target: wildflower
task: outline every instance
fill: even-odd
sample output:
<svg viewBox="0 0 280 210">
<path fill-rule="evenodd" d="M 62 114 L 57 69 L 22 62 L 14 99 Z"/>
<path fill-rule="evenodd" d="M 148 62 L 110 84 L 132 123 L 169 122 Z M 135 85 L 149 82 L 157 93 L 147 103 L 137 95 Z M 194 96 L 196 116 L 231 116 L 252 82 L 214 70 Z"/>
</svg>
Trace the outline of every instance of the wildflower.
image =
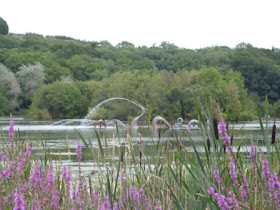
<svg viewBox="0 0 280 210">
<path fill-rule="evenodd" d="M 50 167 L 47 174 L 47 179 L 46 177 L 47 181 L 47 185 L 45 190 L 47 191 L 45 192 L 51 192 L 51 190 L 55 183 L 55 179 L 54 174 L 53 165 L 51 161 L 50 166 Z"/>
<path fill-rule="evenodd" d="M 20 152 L 17 157 L 17 166 L 16 170 L 18 173 L 19 174 L 23 174 L 23 171 L 22 170 L 25 164 L 26 160 L 25 158 L 22 158 L 22 154 Z"/>
<path fill-rule="evenodd" d="M 31 153 L 31 148 L 27 143 L 26 148 L 25 156 L 27 157 L 30 157 Z"/>
<path fill-rule="evenodd" d="M 37 210 L 37 203 L 36 199 L 32 199 L 31 206 L 31 210 Z"/>
<path fill-rule="evenodd" d="M 155 207 L 155 210 L 162 210 L 162 209 L 161 205 L 157 204 Z"/>
<path fill-rule="evenodd" d="M 121 183 L 122 181 L 123 183 L 125 179 L 125 175 L 123 171 L 121 171 L 120 176 Z"/>
<path fill-rule="evenodd" d="M 228 193 L 229 197 L 228 200 L 229 204 L 231 204 L 233 208 L 239 209 L 239 204 L 236 198 L 236 195 L 232 192 L 234 191 L 229 191 Z"/>
<path fill-rule="evenodd" d="M 223 120 L 219 123 L 219 131 L 221 135 L 222 133 L 224 140 L 224 144 L 230 148 L 231 147 L 230 143 L 231 145 L 231 141 L 227 133 L 226 126 Z"/>
<path fill-rule="evenodd" d="M 247 197 L 246 189 L 245 189 L 244 185 L 241 185 L 240 188 L 241 194 L 241 198 L 243 198 L 243 199 Z"/>
<path fill-rule="evenodd" d="M 113 205 L 113 210 L 118 210 L 118 205 L 115 201 Z"/>
<path fill-rule="evenodd" d="M 105 209 L 106 210 L 108 209 L 109 210 L 111 209 L 110 206 L 108 198 L 108 196 L 104 196 L 103 206 Z"/>
<path fill-rule="evenodd" d="M 269 176 L 269 172 L 270 174 L 269 169 L 269 164 L 268 160 L 264 157 L 262 161 L 262 167 L 263 165 L 262 170 L 263 168 L 262 174 L 264 178 L 268 178 Z"/>
<path fill-rule="evenodd" d="M 65 181 L 66 187 L 67 190 L 70 191 L 70 185 L 71 175 L 71 171 L 67 171 L 66 166 L 63 166 L 62 177 Z"/>
<path fill-rule="evenodd" d="M 76 152 L 78 157 L 78 160 L 81 160 L 82 158 L 82 154 L 81 156 L 82 150 L 82 146 L 80 141 L 79 141 L 76 148 Z"/>
<path fill-rule="evenodd" d="M 146 196 L 144 200 L 144 205 L 146 206 L 146 210 L 151 210 L 152 209 L 152 205 L 150 203 L 148 198 Z"/>
<path fill-rule="evenodd" d="M 229 169 L 230 169 L 229 173 L 232 180 L 236 179 L 237 177 L 235 171 L 235 164 L 233 162 L 229 162 Z"/>
<path fill-rule="evenodd" d="M 24 184 L 21 190 L 24 194 L 25 193 L 28 187 L 28 185 L 26 184 Z"/>
<path fill-rule="evenodd" d="M 93 197 L 93 202 L 96 208 L 98 206 L 99 198 L 98 192 L 99 191 L 95 190 L 94 190 L 93 195 L 92 199 Z"/>
<path fill-rule="evenodd" d="M 4 162 L 5 161 L 8 162 L 9 160 L 4 153 L 5 152 L 0 152 L 0 156 Z"/>
<path fill-rule="evenodd" d="M 130 190 L 129 194 L 132 199 L 133 199 L 134 203 L 138 206 L 140 205 L 139 200 L 139 194 L 135 188 L 131 187 Z"/>
<path fill-rule="evenodd" d="M 143 188 L 141 188 L 140 191 L 140 198 L 143 199 L 145 198 L 145 193 Z"/>
<path fill-rule="evenodd" d="M 12 120 L 10 120 L 9 126 L 10 124 L 9 129 L 9 137 L 12 138 L 14 137 L 14 121 Z"/>
<path fill-rule="evenodd" d="M 215 170 L 213 171 L 215 179 L 220 185 L 222 182 L 219 176 L 219 171 L 217 170 Z"/>
<path fill-rule="evenodd" d="M 57 190 L 53 190 L 52 193 L 51 201 L 50 205 L 51 209 L 59 209 L 59 199 L 60 201 L 59 191 Z"/>
<path fill-rule="evenodd" d="M 33 170 L 31 175 L 30 178 L 31 183 L 30 181 L 31 192 L 34 193 L 36 189 L 36 185 L 37 186 L 42 186 L 42 184 L 41 174 L 42 176 L 41 171 L 40 167 L 41 169 L 40 163 L 38 163 Z M 43 187 L 39 187 L 41 188 Z"/>
<path fill-rule="evenodd" d="M 254 143 L 251 139 L 250 152 L 250 157 L 249 155 L 250 159 L 253 159 L 255 155 L 255 148 Z"/>
<path fill-rule="evenodd" d="M 224 195 L 220 195 L 219 193 L 215 193 L 214 190 L 213 186 L 212 188 L 211 186 L 208 190 L 208 192 L 212 197 L 213 199 L 217 200 L 219 207 L 223 210 L 229 210 L 231 208 L 228 204 L 226 199 Z"/>
<path fill-rule="evenodd" d="M 1 176 L 2 179 L 6 179 L 14 176 L 12 175 L 15 173 L 13 173 L 15 166 L 14 162 L 12 161 L 7 169 L 4 170 Z"/>
<path fill-rule="evenodd" d="M 26 209 L 25 205 L 26 205 L 24 200 L 24 196 L 21 192 L 19 188 L 20 187 L 17 187 L 15 192 L 14 195 L 15 199 L 14 197 L 14 204 L 15 204 L 13 209 L 16 210 L 24 210 Z"/>
<path fill-rule="evenodd" d="M 124 209 L 124 206 L 122 201 L 119 201 L 118 204 L 119 209 Z"/>
</svg>

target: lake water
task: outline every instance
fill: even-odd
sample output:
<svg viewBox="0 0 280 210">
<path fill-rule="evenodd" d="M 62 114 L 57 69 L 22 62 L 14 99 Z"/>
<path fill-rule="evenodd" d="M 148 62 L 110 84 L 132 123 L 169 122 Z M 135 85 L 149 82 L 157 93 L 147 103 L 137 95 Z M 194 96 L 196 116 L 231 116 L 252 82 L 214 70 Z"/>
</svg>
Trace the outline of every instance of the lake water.
<svg viewBox="0 0 280 210">
<path fill-rule="evenodd" d="M 81 121 L 68 120 L 58 121 L 38 121 L 27 119 L 20 117 L 12 117 L 15 123 L 14 127 L 17 132 L 16 136 L 19 141 L 29 142 L 32 146 L 32 150 L 38 158 L 43 156 L 42 144 L 49 150 L 53 157 L 59 159 L 61 164 L 66 165 L 71 165 L 72 172 L 77 170 L 77 162 L 75 150 L 77 143 L 80 138 L 77 131 L 83 136 L 86 141 L 91 142 L 95 153 L 99 153 L 99 147 L 96 135 L 97 132 L 102 142 L 106 142 L 107 147 L 111 148 L 126 144 L 129 137 L 136 152 L 139 151 L 140 135 L 143 142 L 143 155 L 148 156 L 153 155 L 156 145 L 159 140 L 170 144 L 170 150 L 178 148 L 176 146 L 172 147 L 178 141 L 175 139 L 181 139 L 183 145 L 189 153 L 193 152 L 192 144 L 190 138 L 195 142 L 197 149 L 202 151 L 204 148 L 204 144 L 201 132 L 199 129 L 184 130 L 179 127 L 173 131 L 163 130 L 153 131 L 148 122 L 139 122 L 139 128 L 131 130 L 121 125 L 118 129 L 118 133 L 115 126 L 109 126 L 105 129 L 94 128 L 92 125 L 85 124 Z M 251 135 L 254 140 L 259 140 L 261 146 L 262 142 L 261 128 L 258 122 L 245 122 L 229 126 L 230 133 L 234 132 L 234 145 L 243 144 L 242 151 L 248 151 L 249 141 Z M 92 173 L 97 164 L 93 159 L 88 149 L 84 147 L 82 167 L 83 173 Z M 1 131 L 0 139 L 3 146 L 9 142 L 8 138 L 9 117 L 0 117 L 0 124 Z M 114 151 L 111 158 L 118 159 L 121 155 Z M 280 124 L 277 120 L 277 129 Z M 271 120 L 269 127 L 273 125 Z"/>
</svg>

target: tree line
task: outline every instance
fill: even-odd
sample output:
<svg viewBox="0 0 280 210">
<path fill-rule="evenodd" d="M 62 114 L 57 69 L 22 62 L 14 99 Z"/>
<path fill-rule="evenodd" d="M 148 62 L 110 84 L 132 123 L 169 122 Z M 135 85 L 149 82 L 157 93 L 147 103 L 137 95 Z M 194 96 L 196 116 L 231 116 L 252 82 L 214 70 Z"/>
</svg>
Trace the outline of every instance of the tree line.
<svg viewBox="0 0 280 210">
<path fill-rule="evenodd" d="M 135 101 L 148 108 L 148 118 L 158 115 L 171 119 L 179 117 L 188 118 L 196 117 L 195 98 L 203 104 L 205 97 L 212 96 L 213 100 L 218 103 L 224 115 L 230 120 L 252 120 L 256 115 L 255 107 L 258 106 L 262 110 L 264 100 L 267 95 L 270 106 L 277 106 L 280 102 L 280 52 L 278 48 L 267 49 L 257 48 L 247 43 L 240 43 L 234 48 L 223 46 L 216 46 L 193 50 L 179 47 L 171 43 L 166 42 L 150 47 L 142 46 L 136 47 L 131 43 L 124 41 L 114 46 L 109 41 L 91 42 L 78 40 L 63 36 L 44 36 L 29 33 L 24 35 L 18 34 L 0 35 L 0 111 L 2 115 L 11 112 L 22 113 L 25 109 L 34 118 L 79 118 L 85 116 L 89 109 L 100 102 L 110 97 L 124 97 Z M 103 107 L 95 117 L 130 119 L 140 111 L 125 102 L 113 102 Z"/>
</svg>

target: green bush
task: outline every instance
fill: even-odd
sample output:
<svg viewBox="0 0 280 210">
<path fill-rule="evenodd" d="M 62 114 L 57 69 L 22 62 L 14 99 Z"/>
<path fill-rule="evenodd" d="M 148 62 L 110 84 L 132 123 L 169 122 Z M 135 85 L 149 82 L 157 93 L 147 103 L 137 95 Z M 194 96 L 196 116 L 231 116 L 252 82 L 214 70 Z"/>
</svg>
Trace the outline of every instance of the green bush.
<svg viewBox="0 0 280 210">
<path fill-rule="evenodd" d="M 81 93 L 79 89 L 74 84 L 70 83 L 64 83 L 59 81 L 42 87 L 34 94 L 33 101 L 30 108 L 31 109 L 31 113 L 33 117 L 42 116 L 38 110 L 46 110 L 47 112 L 43 111 L 48 117 L 48 112 L 52 119 L 65 118 L 75 118 L 85 116 L 87 111 L 87 104 L 84 104 L 85 98 Z"/>
</svg>

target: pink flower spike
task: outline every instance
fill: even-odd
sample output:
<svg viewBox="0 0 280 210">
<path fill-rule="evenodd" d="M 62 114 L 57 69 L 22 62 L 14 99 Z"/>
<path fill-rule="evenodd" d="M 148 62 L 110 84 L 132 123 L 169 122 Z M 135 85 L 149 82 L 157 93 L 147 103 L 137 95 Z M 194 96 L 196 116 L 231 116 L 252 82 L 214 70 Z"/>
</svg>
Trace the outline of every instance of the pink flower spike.
<svg viewBox="0 0 280 210">
<path fill-rule="evenodd" d="M 253 159 L 255 155 L 255 148 L 254 143 L 251 139 L 250 152 L 250 157 L 249 155 L 250 159 Z"/>
<path fill-rule="evenodd" d="M 9 129 L 9 137 L 12 138 L 14 137 L 14 121 L 12 120 L 10 120 L 9 126 L 10 124 Z"/>
</svg>

